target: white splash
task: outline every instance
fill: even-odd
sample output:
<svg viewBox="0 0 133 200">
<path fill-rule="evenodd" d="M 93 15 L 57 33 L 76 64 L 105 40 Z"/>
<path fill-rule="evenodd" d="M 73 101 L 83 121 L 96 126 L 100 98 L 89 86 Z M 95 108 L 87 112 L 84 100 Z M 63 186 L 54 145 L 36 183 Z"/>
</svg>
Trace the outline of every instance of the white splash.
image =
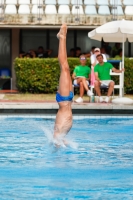
<svg viewBox="0 0 133 200">
<path fill-rule="evenodd" d="M 46 127 L 41 126 L 40 128 L 42 129 L 46 137 L 49 144 L 52 145 L 52 143 L 55 147 L 59 148 L 60 147 L 66 148 L 69 147 L 73 149 L 77 149 L 78 148 L 78 144 L 77 143 L 72 141 L 73 140 L 69 138 L 68 140 L 68 137 L 66 135 L 62 134 L 56 138 L 53 138 L 53 130 L 54 130 L 52 126 Z"/>
</svg>

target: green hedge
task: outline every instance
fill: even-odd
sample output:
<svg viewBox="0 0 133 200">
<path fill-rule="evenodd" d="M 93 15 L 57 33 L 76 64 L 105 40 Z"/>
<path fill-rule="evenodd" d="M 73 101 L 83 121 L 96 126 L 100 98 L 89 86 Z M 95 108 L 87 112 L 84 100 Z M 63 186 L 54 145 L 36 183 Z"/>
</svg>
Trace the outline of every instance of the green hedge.
<svg viewBox="0 0 133 200">
<path fill-rule="evenodd" d="M 58 59 L 56 58 L 41 59 L 37 58 L 32 59 L 30 58 L 16 58 L 14 62 L 15 69 L 16 75 L 16 85 L 19 91 L 22 92 L 43 93 L 55 93 L 57 89 L 60 73 L 60 69 L 58 61 Z M 127 59 L 126 57 L 125 62 L 125 66 L 124 85 L 126 93 L 130 93 L 133 92 L 133 60 Z M 71 75 L 75 66 L 80 64 L 78 58 L 68 58 L 68 61 L 70 68 Z M 113 77 L 113 78 L 117 84 L 118 80 L 116 77 L 115 77 Z M 90 61 L 88 58 L 87 63 L 89 67 L 90 65 Z"/>
</svg>

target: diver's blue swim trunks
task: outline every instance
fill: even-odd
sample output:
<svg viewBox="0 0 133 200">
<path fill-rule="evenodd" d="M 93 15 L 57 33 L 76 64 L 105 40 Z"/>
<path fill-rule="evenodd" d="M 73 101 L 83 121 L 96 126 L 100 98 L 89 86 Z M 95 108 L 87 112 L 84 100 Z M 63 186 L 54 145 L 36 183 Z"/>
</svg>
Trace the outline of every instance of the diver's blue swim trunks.
<svg viewBox="0 0 133 200">
<path fill-rule="evenodd" d="M 72 101 L 73 97 L 74 96 L 72 91 L 70 91 L 69 96 L 61 96 L 57 91 L 56 96 L 56 100 L 57 102 L 68 101 Z"/>
</svg>

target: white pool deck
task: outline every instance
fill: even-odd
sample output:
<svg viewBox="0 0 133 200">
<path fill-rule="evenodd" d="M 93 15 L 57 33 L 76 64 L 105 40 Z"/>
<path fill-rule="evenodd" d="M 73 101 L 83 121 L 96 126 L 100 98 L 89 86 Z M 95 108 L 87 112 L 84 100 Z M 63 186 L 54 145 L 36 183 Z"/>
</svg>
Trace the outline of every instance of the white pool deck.
<svg viewBox="0 0 133 200">
<path fill-rule="evenodd" d="M 0 114 L 11 114 L 15 113 L 26 114 L 50 114 L 56 114 L 58 110 L 59 107 L 56 101 L 33 101 L 17 101 L 5 100 L 4 98 L 4 94 L 0 94 Z M 96 102 L 95 103 L 91 103 L 90 104 L 89 99 L 85 101 L 82 103 L 77 103 L 73 101 L 72 104 L 72 110 L 73 114 L 78 115 L 78 114 L 81 115 L 83 114 L 88 115 L 105 115 L 110 114 L 115 115 L 113 114 L 122 115 L 128 115 L 128 114 L 133 116 L 133 103 L 131 104 L 124 104 L 118 103 L 120 104 L 106 103 L 101 103 L 97 102 L 97 98 L 95 98 Z"/>
<path fill-rule="evenodd" d="M 33 114 L 54 115 L 57 113 L 58 109 L 58 104 L 55 102 L 48 102 L 50 103 L 42 102 L 6 102 L 0 101 L 0 115 L 5 114 Z M 128 105 L 108 103 L 83 103 L 78 104 L 73 102 L 72 105 L 72 111 L 74 115 L 120 115 L 133 116 L 133 105 Z"/>
<path fill-rule="evenodd" d="M 16 101 L 12 102 L 0 101 L 0 109 L 58 109 L 59 107 L 57 103 L 55 102 L 31 102 L 27 101 L 18 102 Z M 121 104 L 105 103 L 85 103 L 77 103 L 73 102 L 72 105 L 72 109 L 90 109 L 88 110 L 96 109 L 122 109 L 120 110 L 127 109 L 133 109 L 133 104 L 123 105 L 125 104 Z"/>
</svg>

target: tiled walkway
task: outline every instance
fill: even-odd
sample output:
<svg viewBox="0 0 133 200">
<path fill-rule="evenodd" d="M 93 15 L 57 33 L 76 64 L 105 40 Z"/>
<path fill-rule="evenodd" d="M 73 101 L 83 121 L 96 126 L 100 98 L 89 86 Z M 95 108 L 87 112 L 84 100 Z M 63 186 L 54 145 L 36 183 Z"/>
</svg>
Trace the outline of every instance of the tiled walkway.
<svg viewBox="0 0 133 200">
<path fill-rule="evenodd" d="M 31 113 L 37 114 L 35 113 L 46 114 L 56 114 L 58 109 L 58 104 L 55 102 L 48 102 L 50 103 L 44 102 L 37 102 L 25 101 L 21 102 L 15 101 L 9 102 L 11 101 L 5 101 L 1 100 L 0 103 L 0 112 L 1 114 L 8 113 L 8 114 L 13 113 Z M 77 114 L 94 115 L 99 115 L 116 114 L 120 114 L 133 115 L 133 105 L 117 105 L 110 103 L 81 103 L 83 104 L 72 103 L 72 106 L 73 114 Z"/>
<path fill-rule="evenodd" d="M 29 113 L 30 114 L 56 114 L 58 110 L 58 103 L 57 105 L 56 101 L 24 101 L 18 100 L 16 101 L 6 100 L 2 98 L 0 98 L 0 114 L 11 114 L 16 113 L 25 114 Z M 72 104 L 72 108 L 73 114 L 77 114 L 91 115 L 133 115 L 133 104 L 131 105 L 116 104 L 110 103 L 90 103 L 87 101 L 83 102 L 85 103 L 77 103 L 73 102 Z M 13 90 L 15 91 L 9 91 L 9 92 L 14 93 L 18 91 Z M 0 95 L 2 96 L 3 90 Z M 8 91 L 6 91 L 7 94 Z"/>
</svg>

